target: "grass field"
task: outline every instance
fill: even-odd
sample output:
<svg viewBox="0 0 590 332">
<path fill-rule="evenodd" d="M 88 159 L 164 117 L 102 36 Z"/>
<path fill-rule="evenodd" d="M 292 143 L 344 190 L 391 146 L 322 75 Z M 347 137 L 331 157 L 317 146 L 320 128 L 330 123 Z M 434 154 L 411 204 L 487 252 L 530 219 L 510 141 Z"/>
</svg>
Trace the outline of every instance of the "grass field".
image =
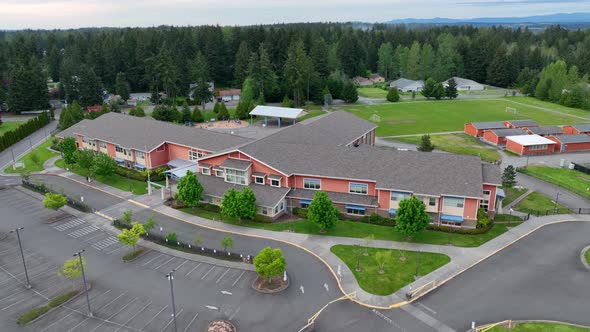
<svg viewBox="0 0 590 332">
<path fill-rule="evenodd" d="M 385 98 L 387 95 L 387 91 L 384 90 L 380 88 L 369 87 L 365 87 L 363 88 L 359 88 L 357 89 L 359 96 L 360 96 L 368 98 Z"/>
<path fill-rule="evenodd" d="M 304 121 L 304 120 L 322 115 L 326 113 L 325 111 L 321 110 L 314 109 L 310 110 L 306 105 L 306 109 L 308 109 L 309 110 L 307 114 L 297 119 L 298 122 Z"/>
<path fill-rule="evenodd" d="M 147 193 L 147 183 L 145 182 L 126 178 L 121 176 L 117 174 L 112 174 L 107 176 L 97 175 L 95 180 L 102 183 L 119 189 L 125 191 L 131 192 L 135 195 L 143 195 Z M 71 166 L 69 166 L 69 171 L 84 177 L 88 175 L 88 169 L 79 169 L 76 164 Z M 65 168 L 65 164 L 62 158 L 56 161 L 55 165 L 61 168 Z"/>
<path fill-rule="evenodd" d="M 564 188 L 590 200 L 590 191 L 587 189 L 590 188 L 590 175 L 574 170 L 558 168 L 554 168 L 543 166 L 530 166 L 523 169 L 519 169 L 519 172 L 532 176 Z"/>
<path fill-rule="evenodd" d="M 21 173 L 38 172 L 44 169 L 43 165 L 47 160 L 51 158 L 59 155 L 59 153 L 54 152 L 47 149 L 52 144 L 52 137 L 40 145 L 33 149 L 33 151 L 28 153 L 22 158 L 18 160 L 24 162 L 25 166 L 24 168 L 17 168 L 15 171 L 11 165 L 4 170 L 5 173 Z"/>
<path fill-rule="evenodd" d="M 553 212 L 556 207 L 554 201 L 550 198 L 542 194 L 535 192 L 533 192 L 525 198 L 514 207 L 515 210 L 525 213 L 538 214 L 538 213 L 543 214 L 547 211 Z M 570 213 L 570 210 L 566 207 L 560 204 L 557 204 L 557 213 Z"/>
<path fill-rule="evenodd" d="M 409 284 L 415 280 L 416 271 L 419 275 L 423 276 L 433 271 L 450 262 L 450 258 L 443 254 L 400 250 L 369 248 L 366 248 L 367 256 L 364 255 L 365 249 L 361 248 L 360 256 L 356 246 L 342 245 L 331 246 L 331 251 L 343 261 L 353 273 L 357 281 L 362 289 L 372 294 L 381 295 L 388 295 Z M 377 252 L 391 252 L 391 256 L 384 262 L 383 269 L 384 273 L 379 274 L 379 266 L 375 257 Z M 357 256 L 359 259 L 360 272 L 356 272 L 357 260 Z"/>
<path fill-rule="evenodd" d="M 15 129 L 19 126 L 25 122 L 18 121 L 12 122 L 11 122 L 4 121 L 0 126 L 0 135 L 1 135 L 7 132 Z"/>
<path fill-rule="evenodd" d="M 431 135 L 431 142 L 435 145 L 435 149 L 459 154 L 474 155 L 480 156 L 484 161 L 493 162 L 502 159 L 498 151 L 484 144 L 471 136 L 464 134 L 449 134 L 447 135 Z M 421 143 L 421 136 L 412 136 L 410 137 L 398 137 L 390 140 L 418 145 Z"/>
<path fill-rule="evenodd" d="M 590 332 L 590 329 L 583 328 L 569 325 L 562 324 L 548 323 L 519 323 L 511 329 L 503 327 L 495 327 L 489 331 L 492 332 L 549 332 Z"/>
<path fill-rule="evenodd" d="M 581 109 L 568 107 L 558 104 L 543 101 L 530 97 L 514 97 L 509 99 L 518 103 L 522 103 L 534 106 L 551 109 L 557 111 L 567 114 L 569 114 L 577 116 L 586 117 L 586 118 L 590 116 L 590 111 L 585 110 Z"/>
<path fill-rule="evenodd" d="M 326 231 L 325 233 L 320 233 L 317 225 L 307 220 L 303 220 L 281 223 L 261 223 L 245 220 L 240 223 L 236 220 L 230 218 L 224 217 L 224 222 L 237 225 L 274 231 L 287 231 L 304 234 L 325 235 L 358 238 L 364 238 L 372 234 L 377 240 L 385 240 L 446 245 L 448 244 L 460 247 L 476 247 L 506 232 L 508 228 L 519 224 L 495 224 L 487 233 L 474 235 L 440 232 L 442 231 L 425 230 L 416 235 L 409 241 L 393 227 L 389 226 L 382 226 L 346 220 L 341 220 L 337 222 L 335 227 Z M 219 213 L 207 211 L 200 209 L 193 210 L 189 208 L 182 210 L 183 212 L 199 216 L 206 219 L 217 220 L 221 219 Z"/>
<path fill-rule="evenodd" d="M 523 188 L 522 189 L 518 188 L 504 188 L 504 193 L 505 191 L 506 196 L 502 203 L 503 206 L 506 206 L 522 195 L 526 192 L 527 192 L 527 189 Z"/>
<path fill-rule="evenodd" d="M 463 131 L 465 123 L 483 121 L 495 121 L 517 119 L 532 119 L 543 125 L 572 124 L 586 122 L 582 119 L 570 116 L 571 112 L 557 113 L 541 110 L 533 107 L 512 103 L 510 98 L 498 98 L 481 100 L 475 99 L 471 100 L 417 101 L 410 102 L 388 103 L 373 105 L 360 105 L 344 106 L 340 108 L 369 121 L 375 113 L 379 119 L 373 121 L 378 125 L 376 132 L 378 136 L 390 136 L 455 131 Z M 505 112 L 506 107 L 512 107 L 517 109 L 517 114 Z M 590 113 L 578 110 L 585 113 L 587 117 Z M 520 102 L 525 102 L 525 99 L 519 99 Z"/>
</svg>

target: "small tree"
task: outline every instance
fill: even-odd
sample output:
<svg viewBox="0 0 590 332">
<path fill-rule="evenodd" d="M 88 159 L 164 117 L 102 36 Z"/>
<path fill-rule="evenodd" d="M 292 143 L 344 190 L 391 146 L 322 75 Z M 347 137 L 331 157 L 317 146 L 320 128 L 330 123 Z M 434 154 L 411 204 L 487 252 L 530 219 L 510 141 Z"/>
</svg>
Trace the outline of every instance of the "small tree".
<svg viewBox="0 0 590 332">
<path fill-rule="evenodd" d="M 143 225 L 144 228 L 146 233 L 148 233 L 159 223 L 155 220 L 154 216 L 149 216 L 146 221 Z"/>
<path fill-rule="evenodd" d="M 91 167 L 91 173 L 98 175 L 104 175 L 102 176 L 110 175 L 115 173 L 118 166 L 114 159 L 103 153 L 100 153 L 94 157 L 92 166 Z"/>
<path fill-rule="evenodd" d="M 214 105 L 213 112 L 216 114 L 218 114 L 220 109 L 220 103 L 218 102 L 217 101 Z"/>
<path fill-rule="evenodd" d="M 291 108 L 295 107 L 294 101 L 289 98 L 288 95 L 285 95 L 282 102 L 281 106 L 284 107 Z"/>
<path fill-rule="evenodd" d="M 388 91 L 386 99 L 390 102 L 397 102 L 401 99 L 400 98 L 398 90 L 394 87 L 395 88 L 392 88 Z"/>
<path fill-rule="evenodd" d="M 231 236 L 227 236 L 223 238 L 222 239 L 220 243 L 223 248 L 223 250 L 227 252 L 228 248 L 230 249 L 233 248 L 234 243 L 232 238 Z"/>
<path fill-rule="evenodd" d="M 79 256 L 65 261 L 63 265 L 58 271 L 58 277 L 73 281 L 72 282 L 72 289 L 75 285 L 75 279 L 80 277 L 82 273 L 82 268 L 86 269 L 86 263 L 84 258 L 82 257 L 81 261 L 81 265 Z"/>
<path fill-rule="evenodd" d="M 512 188 L 517 183 L 516 178 L 516 172 L 515 168 L 511 165 L 508 165 L 504 170 L 502 176 L 502 182 L 504 187 L 507 188 Z"/>
<path fill-rule="evenodd" d="M 192 114 L 188 105 L 186 101 L 183 103 L 182 112 L 182 119 L 184 123 L 187 123 L 192 121 Z"/>
<path fill-rule="evenodd" d="M 195 247 L 200 247 L 202 243 L 202 234 L 200 233 L 196 233 L 194 237 L 194 243 Z"/>
<path fill-rule="evenodd" d="M 364 238 L 365 248 L 363 255 L 366 256 L 368 256 L 368 247 L 373 243 L 374 239 L 374 235 L 372 234 L 370 234 L 370 235 Z"/>
<path fill-rule="evenodd" d="M 240 218 L 239 194 L 240 193 L 233 188 L 230 188 L 224 195 L 221 202 L 220 206 L 222 215 L 227 216 L 231 218 Z"/>
<path fill-rule="evenodd" d="M 400 202 L 396 214 L 396 230 L 397 230 L 404 235 L 410 237 L 426 228 L 430 220 L 428 215 L 425 210 L 425 204 L 420 200 L 415 197 L 411 197 L 410 199 L 405 199 Z"/>
<path fill-rule="evenodd" d="M 77 150 L 75 154 L 76 163 L 80 169 L 83 169 L 88 170 L 92 167 L 94 160 L 95 156 L 94 152 L 87 150 Z"/>
<path fill-rule="evenodd" d="M 430 135 L 426 134 L 421 137 L 421 142 L 419 146 L 417 148 L 418 151 L 426 152 L 430 152 L 434 150 L 435 146 L 431 143 L 431 140 Z"/>
<path fill-rule="evenodd" d="M 421 91 L 421 93 L 424 97 L 429 98 L 433 97 L 434 92 L 436 84 L 436 83 L 433 78 L 428 78 L 425 83 Z"/>
<path fill-rule="evenodd" d="M 281 250 L 277 248 L 272 250 L 270 247 L 266 247 L 259 252 L 257 256 L 254 257 L 253 263 L 256 271 L 259 276 L 264 279 L 268 280 L 269 284 L 272 280 L 272 276 L 279 276 L 283 274 L 287 265 Z"/>
<path fill-rule="evenodd" d="M 385 250 L 383 251 L 379 251 L 375 253 L 375 259 L 377 263 L 379 266 L 379 274 L 383 274 L 384 272 L 384 264 L 388 261 L 390 261 L 392 257 L 392 251 L 390 250 Z"/>
<path fill-rule="evenodd" d="M 126 224 L 131 225 L 132 223 L 133 211 L 131 210 L 126 210 L 125 212 L 124 210 L 122 217 L 121 215 L 121 220 Z"/>
<path fill-rule="evenodd" d="M 477 218 L 477 223 L 476 228 L 487 228 L 491 220 L 490 219 L 483 208 L 479 208 L 481 209 L 478 209 Z"/>
<path fill-rule="evenodd" d="M 456 81 L 452 78 L 447 81 L 447 85 L 445 88 L 445 94 L 447 98 L 452 99 L 456 98 L 458 95 L 457 90 L 457 86 Z"/>
<path fill-rule="evenodd" d="M 338 212 L 334 206 L 333 206 L 332 202 L 326 193 L 322 191 L 317 191 L 314 197 L 308 208 L 308 220 L 320 226 L 320 232 L 325 232 L 325 230 L 330 228 L 334 226 L 339 219 Z"/>
<path fill-rule="evenodd" d="M 256 204 L 256 197 L 253 191 L 248 187 L 244 187 L 238 195 L 239 219 L 243 218 L 254 219 L 258 211 L 258 208 Z"/>
<path fill-rule="evenodd" d="M 131 229 L 123 229 L 121 233 L 118 236 L 119 241 L 125 245 L 132 246 L 135 252 L 135 247 L 138 241 L 140 236 L 146 233 L 146 232 L 142 224 L 133 221 Z"/>
<path fill-rule="evenodd" d="M 30 160 L 36 165 L 38 165 L 40 161 L 40 158 L 37 152 L 36 151 L 32 151 L 29 155 Z"/>
<path fill-rule="evenodd" d="M 203 116 L 199 108 L 197 107 L 195 107 L 192 114 L 192 118 L 193 122 L 198 123 L 202 122 L 204 121 Z"/>
<path fill-rule="evenodd" d="M 188 206 L 193 208 L 199 205 L 202 197 L 203 187 L 199 182 L 196 174 L 191 172 L 192 171 L 187 171 L 185 176 L 180 179 L 177 186 L 178 193 L 176 194 L 176 198 Z"/>
<path fill-rule="evenodd" d="M 240 119 L 244 119 L 248 118 L 249 114 L 249 109 L 248 111 L 249 106 L 249 102 L 247 101 L 240 101 L 237 106 L 236 111 L 236 117 Z"/>
<path fill-rule="evenodd" d="M 345 83 L 342 90 L 342 96 L 341 96 L 344 101 L 348 103 L 355 103 L 358 99 L 358 92 L 356 87 L 353 83 L 349 81 L 349 82 Z"/>
<path fill-rule="evenodd" d="M 228 110 L 224 102 L 222 101 L 220 104 L 219 108 L 219 112 L 217 116 L 217 119 L 220 120 L 225 120 L 230 118 L 230 115 Z"/>
<path fill-rule="evenodd" d="M 67 197 L 63 195 L 55 193 L 47 193 L 45 194 L 45 198 L 43 201 L 43 206 L 48 209 L 54 210 L 58 210 L 59 209 L 67 204 Z"/>
<path fill-rule="evenodd" d="M 436 83 L 434 89 L 432 93 L 432 97 L 433 97 L 437 100 L 438 100 L 442 99 L 445 95 L 445 90 L 442 84 L 443 83 Z"/>
<path fill-rule="evenodd" d="M 65 137 L 60 143 L 59 141 L 58 147 L 62 153 L 63 155 L 64 162 L 69 165 L 73 164 L 76 162 L 75 153 L 77 150 L 76 140 L 72 137 Z"/>
</svg>

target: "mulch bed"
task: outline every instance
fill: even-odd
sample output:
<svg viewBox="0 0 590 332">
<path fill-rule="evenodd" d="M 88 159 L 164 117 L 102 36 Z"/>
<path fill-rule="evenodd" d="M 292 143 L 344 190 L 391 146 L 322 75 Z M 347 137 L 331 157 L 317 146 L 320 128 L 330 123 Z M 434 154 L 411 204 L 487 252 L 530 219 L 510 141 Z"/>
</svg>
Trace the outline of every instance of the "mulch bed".
<svg viewBox="0 0 590 332">
<path fill-rule="evenodd" d="M 237 332 L 237 328 L 231 322 L 224 320 L 215 320 L 211 322 L 210 322 L 208 326 L 207 327 L 206 332 Z"/>
<path fill-rule="evenodd" d="M 264 293 L 276 293 L 280 292 L 284 290 L 290 285 L 289 278 L 285 281 L 283 276 L 276 276 L 271 278 L 270 284 L 267 279 L 262 278 L 259 276 L 253 281 L 252 287 L 257 291 Z"/>
</svg>

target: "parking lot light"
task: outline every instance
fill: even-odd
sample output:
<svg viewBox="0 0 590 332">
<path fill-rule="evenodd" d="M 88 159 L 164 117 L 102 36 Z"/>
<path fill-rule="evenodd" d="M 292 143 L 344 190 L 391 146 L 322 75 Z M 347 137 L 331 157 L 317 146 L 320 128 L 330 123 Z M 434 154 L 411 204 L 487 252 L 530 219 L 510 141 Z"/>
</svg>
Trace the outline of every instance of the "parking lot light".
<svg viewBox="0 0 590 332">
<path fill-rule="evenodd" d="M 30 289 L 32 287 L 30 283 L 27 268 L 20 237 L 20 233 L 19 231 L 24 229 L 25 228 L 21 227 L 10 231 L 10 233 L 16 233 L 23 264 L 26 280 L 26 287 Z"/>
</svg>

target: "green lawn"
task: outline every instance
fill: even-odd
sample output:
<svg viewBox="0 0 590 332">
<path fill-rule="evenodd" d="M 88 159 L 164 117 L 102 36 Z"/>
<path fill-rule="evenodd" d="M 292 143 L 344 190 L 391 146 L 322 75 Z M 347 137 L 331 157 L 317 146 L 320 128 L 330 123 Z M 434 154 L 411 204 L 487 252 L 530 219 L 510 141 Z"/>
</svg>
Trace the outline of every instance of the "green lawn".
<svg viewBox="0 0 590 332">
<path fill-rule="evenodd" d="M 499 160 L 501 157 L 497 150 L 490 147 L 484 144 L 475 138 L 465 134 L 451 134 L 447 135 L 435 135 L 431 136 L 431 141 L 435 146 L 436 149 L 459 154 L 474 155 L 480 156 L 483 161 L 493 162 Z M 421 136 L 412 136 L 410 137 L 400 137 L 390 139 L 393 141 L 398 141 L 412 144 L 419 145 L 421 141 Z"/>
<path fill-rule="evenodd" d="M 564 188 L 590 200 L 590 191 L 587 189 L 590 188 L 590 175 L 583 173 L 579 171 L 562 168 L 553 168 L 545 166 L 528 166 L 527 168 L 519 169 L 519 172 L 532 176 Z"/>
<path fill-rule="evenodd" d="M 277 223 L 261 223 L 245 220 L 240 223 L 236 220 L 224 217 L 224 222 L 241 226 L 268 230 L 273 231 L 287 231 L 304 234 L 323 235 L 357 238 L 364 238 L 372 234 L 377 240 L 385 240 L 432 244 L 447 245 L 449 244 L 460 247 L 476 247 L 506 232 L 508 228 L 517 224 L 495 224 L 487 233 L 474 235 L 450 233 L 432 230 L 425 230 L 414 236 L 411 240 L 407 240 L 405 236 L 396 231 L 394 227 L 388 226 L 382 226 L 346 220 L 342 220 L 338 221 L 334 228 L 328 230 L 324 233 L 320 233 L 317 225 L 307 220 L 300 220 L 291 222 Z M 221 219 L 219 213 L 195 209 L 186 208 L 181 211 L 208 219 L 215 220 Z"/>
<path fill-rule="evenodd" d="M 538 214 L 545 214 L 548 210 L 550 215 L 554 212 L 555 205 L 554 201 L 550 198 L 542 194 L 535 192 L 533 192 L 525 198 L 514 207 L 515 210 L 525 213 Z M 566 207 L 560 204 L 557 204 L 557 213 L 570 213 L 570 210 Z"/>
<path fill-rule="evenodd" d="M 523 188 L 522 189 L 518 188 L 504 188 L 504 191 L 506 195 L 506 198 L 502 201 L 503 206 L 506 206 L 522 195 L 526 192 L 527 192 L 527 189 Z"/>
<path fill-rule="evenodd" d="M 489 331 L 492 332 L 549 332 L 589 332 L 590 329 L 582 328 L 569 325 L 562 324 L 546 323 L 519 323 L 511 329 L 503 327 L 495 327 Z"/>
<path fill-rule="evenodd" d="M 147 183 L 145 182 L 126 178 L 121 176 L 117 174 L 112 174 L 107 176 L 96 176 L 95 180 L 102 183 L 119 189 L 125 191 L 131 192 L 135 195 L 142 195 L 147 194 Z M 75 165 L 69 167 L 69 171 L 85 177 L 88 175 L 88 170 L 84 169 L 80 169 Z M 60 159 L 56 161 L 55 165 L 61 168 L 66 168 L 63 159 Z"/>
<path fill-rule="evenodd" d="M 12 122 L 4 121 L 0 126 L 0 135 L 1 135 L 7 132 L 15 129 L 19 126 L 25 122 L 19 121 Z"/>
<path fill-rule="evenodd" d="M 359 96 L 365 97 L 368 98 L 386 98 L 388 91 L 384 90 L 380 88 L 370 87 L 362 87 L 364 88 L 359 88 L 357 89 Z"/>
<path fill-rule="evenodd" d="M 468 100 L 420 101 L 408 102 L 388 103 L 373 105 L 360 105 L 342 106 L 341 109 L 348 111 L 364 119 L 373 120 L 378 126 L 376 133 L 380 136 L 390 136 L 410 134 L 428 133 L 454 131 L 463 131 L 465 123 L 483 121 L 496 121 L 516 119 L 532 119 L 543 125 L 567 124 L 584 122 L 584 120 L 572 117 L 565 113 L 559 114 L 513 103 L 510 98 L 495 98 L 497 99 L 478 100 L 480 99 Z M 505 111 L 506 107 L 512 107 L 518 109 L 518 114 L 509 113 Z M 372 117 L 375 113 L 376 117 Z"/>
<path fill-rule="evenodd" d="M 423 276 L 433 271 L 450 262 L 450 258 L 444 254 L 387 249 L 367 248 L 367 256 L 363 255 L 365 250 L 363 247 L 359 256 L 358 247 L 346 245 L 337 245 L 331 247 L 331 251 L 341 259 L 349 268 L 353 273 L 357 281 L 362 289 L 372 294 L 381 295 L 388 295 L 413 282 L 417 271 L 419 276 Z M 391 252 L 391 257 L 385 261 L 383 268 L 385 273 L 379 274 L 379 266 L 375 257 L 377 252 L 387 252 Z M 356 272 L 357 258 L 359 261 L 360 272 Z"/>
<path fill-rule="evenodd" d="M 60 154 L 46 149 L 51 146 L 52 138 L 49 139 L 37 147 L 27 154 L 22 158 L 18 160 L 24 162 L 25 166 L 24 168 L 17 168 L 15 171 L 11 165 L 4 170 L 5 173 L 21 173 L 38 172 L 44 169 L 43 165 L 47 160 L 51 158 L 59 155 Z"/>
<path fill-rule="evenodd" d="M 581 109 L 568 107 L 561 105 L 549 102 L 542 101 L 535 98 L 529 97 L 514 97 L 509 99 L 515 101 L 513 102 L 524 103 L 530 105 L 537 106 L 550 109 L 564 113 L 588 118 L 590 115 L 590 111 L 585 110 Z M 516 108 L 518 108 L 518 104 L 516 104 Z"/>
<path fill-rule="evenodd" d="M 496 214 L 494 217 L 494 221 L 499 222 L 522 222 L 522 218 L 518 216 L 509 214 Z"/>
<path fill-rule="evenodd" d="M 298 122 L 304 121 L 304 120 L 322 115 L 326 113 L 325 111 L 321 110 L 309 110 L 307 114 L 297 119 Z M 309 109 L 307 106 L 305 107 L 308 109 Z"/>
</svg>

